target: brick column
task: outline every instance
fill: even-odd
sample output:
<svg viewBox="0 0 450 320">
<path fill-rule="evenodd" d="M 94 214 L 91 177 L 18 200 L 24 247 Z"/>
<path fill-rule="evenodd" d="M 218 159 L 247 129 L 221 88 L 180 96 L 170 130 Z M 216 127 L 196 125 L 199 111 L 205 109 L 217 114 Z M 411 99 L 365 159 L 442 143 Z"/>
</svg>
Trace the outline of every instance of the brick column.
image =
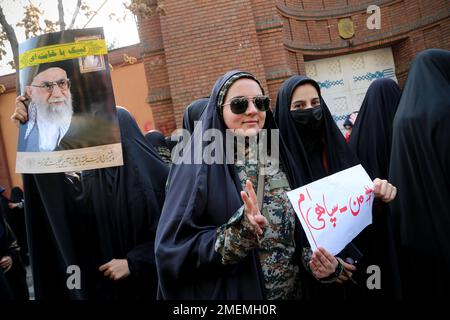
<svg viewBox="0 0 450 320">
<path fill-rule="evenodd" d="M 175 122 L 171 92 L 166 61 L 166 57 L 161 30 L 160 17 L 156 15 L 150 18 L 138 20 L 138 28 L 143 50 L 142 57 L 144 62 L 146 78 L 148 85 L 148 91 L 147 102 L 152 110 L 155 128 L 161 131 L 166 136 L 171 134 L 176 127 Z"/>
<path fill-rule="evenodd" d="M 2 134 L 1 125 L 0 127 L 0 185 L 6 189 L 5 193 L 8 195 L 12 187 L 11 182 L 11 178 L 9 174 L 7 159 L 5 149 L 4 143 L 2 138 L 4 135 Z"/>
</svg>

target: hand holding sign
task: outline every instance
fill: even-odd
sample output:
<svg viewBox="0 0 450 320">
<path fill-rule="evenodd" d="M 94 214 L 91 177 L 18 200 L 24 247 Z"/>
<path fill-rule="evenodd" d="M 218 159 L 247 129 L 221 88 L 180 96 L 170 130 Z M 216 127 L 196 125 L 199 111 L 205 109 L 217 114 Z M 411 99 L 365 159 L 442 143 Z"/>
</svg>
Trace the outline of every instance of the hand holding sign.
<svg viewBox="0 0 450 320">
<path fill-rule="evenodd" d="M 393 200 L 396 196 L 397 192 L 397 188 L 390 183 L 386 180 L 382 180 L 378 178 L 377 178 L 373 180 L 374 186 L 374 193 L 375 197 L 379 198 L 384 202 L 389 202 Z"/>
<path fill-rule="evenodd" d="M 374 184 L 361 165 L 358 165 L 329 176 L 292 191 L 288 192 L 288 196 L 298 216 L 313 251 L 319 246 L 323 247 L 333 255 L 338 253 L 357 235 L 368 225 L 372 223 L 372 207 L 374 192 Z M 388 201 L 396 195 L 387 182 L 381 180 L 375 184 L 379 196 Z"/>
<path fill-rule="evenodd" d="M 246 180 L 246 187 L 248 194 L 244 191 L 241 191 L 241 197 L 244 203 L 244 212 L 257 235 L 263 235 L 263 230 L 267 224 L 267 220 L 261 213 L 258 207 L 257 201 L 257 197 L 252 184 L 250 180 Z"/>
<path fill-rule="evenodd" d="M 313 254 L 309 263 L 310 268 L 316 278 L 322 278 L 327 277 L 334 272 L 338 264 L 338 262 L 335 257 L 322 247 L 319 247 Z"/>
</svg>

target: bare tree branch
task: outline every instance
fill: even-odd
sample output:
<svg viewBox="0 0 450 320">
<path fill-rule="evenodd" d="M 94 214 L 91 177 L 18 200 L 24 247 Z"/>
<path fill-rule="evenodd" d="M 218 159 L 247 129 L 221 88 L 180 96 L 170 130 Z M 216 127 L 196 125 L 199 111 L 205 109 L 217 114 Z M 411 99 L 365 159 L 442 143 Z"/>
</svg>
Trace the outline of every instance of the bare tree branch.
<svg viewBox="0 0 450 320">
<path fill-rule="evenodd" d="M 74 26 L 75 21 L 78 14 L 81 6 L 82 0 L 78 0 L 76 6 L 75 11 L 72 18 L 70 25 L 69 25 L 68 29 L 72 29 Z"/>
<path fill-rule="evenodd" d="M 0 24 L 5 32 L 10 44 L 13 53 L 16 72 L 18 72 L 18 66 L 19 68 L 18 59 L 19 55 L 18 48 L 18 41 L 14 30 L 10 24 L 7 21 L 3 12 L 3 10 L 1 6 L 0 7 Z M 20 88 L 19 82 L 19 78 L 17 75 L 16 77 L 16 88 Z"/>
<path fill-rule="evenodd" d="M 65 26 L 64 15 L 64 10 L 62 0 L 58 0 L 58 7 L 59 21 L 60 31 L 65 30 Z"/>
<path fill-rule="evenodd" d="M 84 29 L 90 22 L 98 13 L 101 9 L 106 3 L 109 0 L 105 0 L 100 7 L 96 10 L 94 14 L 86 23 L 82 28 Z"/>
</svg>

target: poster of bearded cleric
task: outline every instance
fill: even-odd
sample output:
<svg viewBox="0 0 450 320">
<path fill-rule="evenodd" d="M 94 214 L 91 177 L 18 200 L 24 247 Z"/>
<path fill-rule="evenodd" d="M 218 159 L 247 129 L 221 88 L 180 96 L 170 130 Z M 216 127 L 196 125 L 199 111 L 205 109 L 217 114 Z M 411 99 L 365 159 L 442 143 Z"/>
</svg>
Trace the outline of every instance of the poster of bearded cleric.
<svg viewBox="0 0 450 320">
<path fill-rule="evenodd" d="M 17 173 L 42 173 L 76 171 L 123 165 L 120 135 L 107 55 L 107 48 L 102 28 L 90 28 L 92 29 L 70 30 L 46 34 L 30 39 L 19 45 L 20 95 L 26 97 L 25 105 L 28 111 L 28 121 L 20 125 L 16 168 Z"/>
</svg>

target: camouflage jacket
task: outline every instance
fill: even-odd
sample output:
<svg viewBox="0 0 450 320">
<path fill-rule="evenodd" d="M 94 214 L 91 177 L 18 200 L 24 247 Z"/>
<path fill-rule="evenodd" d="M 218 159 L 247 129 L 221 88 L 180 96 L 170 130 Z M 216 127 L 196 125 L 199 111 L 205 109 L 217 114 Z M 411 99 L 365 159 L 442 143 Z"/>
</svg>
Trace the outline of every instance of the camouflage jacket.
<svg viewBox="0 0 450 320">
<path fill-rule="evenodd" d="M 258 249 L 265 285 L 267 299 L 294 299 L 300 297 L 299 266 L 294 262 L 295 242 L 294 238 L 295 226 L 295 213 L 286 194 L 290 189 L 286 174 L 281 170 L 271 175 L 265 175 L 264 184 L 264 195 L 262 209 L 262 214 L 266 217 L 268 224 L 265 229 L 263 235 L 259 237 L 254 233 L 242 206 L 232 217 L 229 221 L 218 229 L 215 249 L 222 257 L 222 264 L 232 264 L 237 263 L 253 249 Z M 246 163 L 235 167 L 243 188 L 247 179 L 251 180 L 256 191 L 257 189 L 257 165 Z"/>
</svg>

